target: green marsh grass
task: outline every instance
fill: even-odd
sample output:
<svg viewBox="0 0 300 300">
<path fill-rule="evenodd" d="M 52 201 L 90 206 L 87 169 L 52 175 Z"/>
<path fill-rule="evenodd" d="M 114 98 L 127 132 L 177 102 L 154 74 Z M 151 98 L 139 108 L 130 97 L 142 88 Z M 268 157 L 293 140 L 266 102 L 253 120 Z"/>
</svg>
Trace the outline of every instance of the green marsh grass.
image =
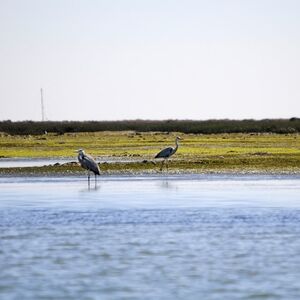
<svg viewBox="0 0 300 300">
<path fill-rule="evenodd" d="M 178 151 L 170 161 L 169 166 L 170 172 L 224 172 L 228 171 L 245 172 L 300 172 L 300 134 L 244 134 L 240 133 L 224 134 L 212 134 L 208 135 L 198 134 L 169 133 L 153 132 L 142 133 L 130 131 L 117 132 L 69 133 L 61 135 L 53 134 L 30 136 L 32 135 L 13 136 L 5 134 L 0 135 L 0 157 L 47 158 L 73 158 L 76 162 L 76 149 L 83 148 L 97 159 L 98 157 L 107 158 L 114 157 L 122 159 L 134 159 L 128 162 L 105 163 L 100 165 L 102 172 L 156 172 L 159 168 L 159 162 L 153 163 L 155 154 L 164 147 L 174 145 L 175 136 L 179 135 L 182 139 Z M 67 172 L 71 173 L 82 172 L 79 166 L 48 166 L 39 168 L 18 168 L 10 169 L 10 172 L 46 172 L 62 173 Z M 1 169 L 0 173 L 7 173 L 8 170 Z"/>
</svg>

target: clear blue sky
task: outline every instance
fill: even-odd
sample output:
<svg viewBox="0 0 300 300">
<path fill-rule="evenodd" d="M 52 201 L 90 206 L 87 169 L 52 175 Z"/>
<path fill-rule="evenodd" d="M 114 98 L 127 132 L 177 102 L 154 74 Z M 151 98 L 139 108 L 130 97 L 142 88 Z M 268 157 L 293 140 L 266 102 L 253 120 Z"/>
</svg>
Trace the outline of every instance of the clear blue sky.
<svg viewBox="0 0 300 300">
<path fill-rule="evenodd" d="M 300 0 L 253 0 L 249 1 L 217 0 L 204 1 L 124 0 L 42 0 L 0 0 L 0 119 L 23 120 L 41 120 L 40 97 L 40 88 L 43 87 L 47 119 L 53 120 L 78 120 L 153 119 L 175 118 L 179 119 L 240 118 L 287 118 L 300 115 Z"/>
</svg>

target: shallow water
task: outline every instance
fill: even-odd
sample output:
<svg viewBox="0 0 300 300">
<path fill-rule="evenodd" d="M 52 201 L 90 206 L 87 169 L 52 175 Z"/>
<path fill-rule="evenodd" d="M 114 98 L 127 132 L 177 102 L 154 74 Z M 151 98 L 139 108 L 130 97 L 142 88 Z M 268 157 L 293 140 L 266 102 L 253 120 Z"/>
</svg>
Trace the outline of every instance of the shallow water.
<svg viewBox="0 0 300 300">
<path fill-rule="evenodd" d="M 73 162 L 77 162 L 77 158 L 76 156 L 73 158 L 38 158 L 0 158 L 0 168 L 24 167 L 36 167 L 52 165 L 57 163 L 61 164 Z M 141 161 L 141 158 L 129 157 L 96 157 L 96 161 L 100 163 L 106 162 L 108 163 L 121 162 L 125 163 L 126 162 L 132 162 Z"/>
<path fill-rule="evenodd" d="M 75 159 L 55 158 L 0 158 L 0 168 L 21 167 L 36 167 L 48 165 L 52 165 L 56 163 L 61 163 L 59 164 L 67 163 L 73 161 L 75 161 Z"/>
<path fill-rule="evenodd" d="M 186 175 L 165 177 L 100 177 L 96 187 L 92 181 L 89 189 L 85 177 L 14 178 L 9 176 L 0 179 L 0 299 L 299 299 L 300 291 L 299 279 L 300 273 L 300 176 L 266 176 Z"/>
</svg>

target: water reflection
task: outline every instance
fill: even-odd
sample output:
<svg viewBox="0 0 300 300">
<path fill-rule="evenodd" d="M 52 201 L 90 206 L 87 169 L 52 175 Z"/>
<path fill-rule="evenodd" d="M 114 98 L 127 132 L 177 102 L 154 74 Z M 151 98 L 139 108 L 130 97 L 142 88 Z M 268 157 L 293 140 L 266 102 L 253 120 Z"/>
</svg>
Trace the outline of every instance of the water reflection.
<svg viewBox="0 0 300 300">
<path fill-rule="evenodd" d="M 160 188 L 167 189 L 173 189 L 178 190 L 179 188 L 178 184 L 174 181 L 166 179 L 167 180 L 163 180 L 159 181 L 158 185 Z"/>
<path fill-rule="evenodd" d="M 300 207 L 299 195 L 300 183 L 300 178 L 288 178 L 284 180 L 280 179 L 260 176 L 255 176 L 244 178 L 225 178 L 215 176 L 214 180 L 201 177 L 197 178 L 193 176 L 190 181 L 188 176 L 176 177 L 169 176 L 162 177 L 154 176 L 150 178 L 143 176 L 100 176 L 97 181 L 91 180 L 89 186 L 86 177 L 79 177 L 13 177 L 0 178 L 0 207 L 15 207 L 27 204 L 32 207 L 41 201 L 46 206 L 59 206 L 65 203 L 72 203 L 72 207 L 76 206 L 87 205 L 86 199 L 107 199 L 104 207 L 117 208 L 137 207 L 141 208 L 188 207 L 226 207 L 230 206 L 257 207 L 278 207 L 287 206 Z M 90 204 L 95 205 L 99 208 L 104 206 L 103 202 L 96 201 Z"/>
<path fill-rule="evenodd" d="M 88 182 L 85 188 L 81 188 L 80 191 L 81 192 L 91 192 L 100 190 L 101 186 L 99 182 L 97 181 L 88 181 Z"/>
</svg>

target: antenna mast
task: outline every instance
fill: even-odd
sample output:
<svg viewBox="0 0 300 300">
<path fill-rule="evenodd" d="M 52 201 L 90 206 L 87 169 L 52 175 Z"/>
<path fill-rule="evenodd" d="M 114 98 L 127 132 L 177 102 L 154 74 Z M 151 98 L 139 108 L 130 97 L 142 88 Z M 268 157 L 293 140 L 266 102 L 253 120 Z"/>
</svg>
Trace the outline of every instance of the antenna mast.
<svg viewBox="0 0 300 300">
<path fill-rule="evenodd" d="M 44 106 L 43 93 L 43 89 L 42 88 L 40 89 L 41 95 L 41 109 L 42 117 L 42 121 L 45 121 L 45 117 Z"/>
</svg>

